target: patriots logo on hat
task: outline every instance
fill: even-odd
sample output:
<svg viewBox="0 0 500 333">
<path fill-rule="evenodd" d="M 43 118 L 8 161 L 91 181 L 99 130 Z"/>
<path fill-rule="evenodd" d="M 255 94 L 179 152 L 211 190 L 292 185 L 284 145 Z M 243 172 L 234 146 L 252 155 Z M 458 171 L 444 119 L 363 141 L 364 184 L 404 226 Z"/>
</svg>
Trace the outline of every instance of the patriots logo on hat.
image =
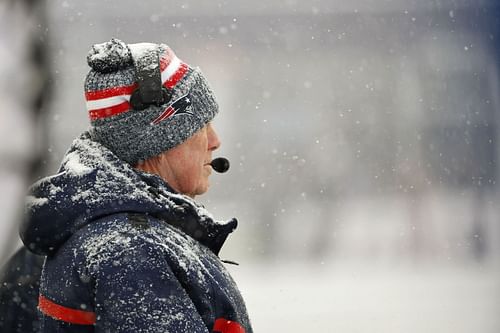
<svg viewBox="0 0 500 333">
<path fill-rule="evenodd" d="M 184 114 L 188 114 L 192 115 L 192 113 L 186 109 L 191 105 L 191 99 L 188 93 L 180 97 L 167 106 L 167 108 L 156 118 L 151 122 L 152 125 L 156 125 L 161 122 L 175 115 Z"/>
</svg>

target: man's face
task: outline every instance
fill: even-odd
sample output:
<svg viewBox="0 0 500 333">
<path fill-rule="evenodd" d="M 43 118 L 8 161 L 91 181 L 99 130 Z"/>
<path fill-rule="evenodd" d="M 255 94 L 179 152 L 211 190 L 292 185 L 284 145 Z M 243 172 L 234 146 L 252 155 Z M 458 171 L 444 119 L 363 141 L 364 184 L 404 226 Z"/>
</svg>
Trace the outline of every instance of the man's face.
<svg viewBox="0 0 500 333">
<path fill-rule="evenodd" d="M 210 165 L 212 158 L 212 152 L 220 146 L 220 142 L 216 133 L 210 123 L 209 123 L 184 142 L 158 156 L 157 164 L 153 172 L 158 174 L 171 186 L 179 192 L 193 197 L 205 193 L 209 187 L 209 179 L 212 169 Z"/>
</svg>

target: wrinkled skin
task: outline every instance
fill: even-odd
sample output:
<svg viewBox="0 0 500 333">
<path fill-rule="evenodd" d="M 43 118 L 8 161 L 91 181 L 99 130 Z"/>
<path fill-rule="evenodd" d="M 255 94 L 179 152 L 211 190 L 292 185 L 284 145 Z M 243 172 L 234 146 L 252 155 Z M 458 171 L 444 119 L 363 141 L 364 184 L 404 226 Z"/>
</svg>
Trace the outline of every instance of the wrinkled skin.
<svg viewBox="0 0 500 333">
<path fill-rule="evenodd" d="M 210 122 L 208 124 L 201 129 L 181 144 L 157 156 L 151 158 L 136 165 L 137 169 L 158 175 L 174 189 L 180 193 L 187 195 L 193 198 L 197 195 L 205 193 L 208 189 L 210 184 L 209 179 L 212 169 L 210 165 L 212 158 L 212 152 L 220 147 L 220 141 Z"/>
</svg>

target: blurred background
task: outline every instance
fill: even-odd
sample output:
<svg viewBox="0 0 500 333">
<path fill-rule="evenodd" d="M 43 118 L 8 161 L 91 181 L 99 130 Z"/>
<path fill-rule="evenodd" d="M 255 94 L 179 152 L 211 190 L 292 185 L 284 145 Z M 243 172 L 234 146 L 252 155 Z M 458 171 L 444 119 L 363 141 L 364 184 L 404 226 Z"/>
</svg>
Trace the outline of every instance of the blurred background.
<svg viewBox="0 0 500 333">
<path fill-rule="evenodd" d="M 229 267 L 245 297 L 255 332 L 486 332 L 500 332 L 500 167 L 500 3 L 495 0 L 361 0 L 267 1 L 259 3 L 242 1 L 136 1 L 4 0 L 0 7 L 0 122 L 0 257 L 2 265 L 20 245 L 16 230 L 22 214 L 23 193 L 31 181 L 54 172 L 72 139 L 88 127 L 82 84 L 88 69 L 85 57 L 91 45 L 117 37 L 128 43 L 147 41 L 168 43 L 186 63 L 198 65 L 210 80 L 222 109 L 214 124 L 223 144 L 218 153 L 232 160 L 230 173 L 212 176 L 211 192 L 199 198 L 217 218 L 238 217 L 239 228 L 225 245 L 221 257 L 239 262 L 241 266 Z"/>
</svg>

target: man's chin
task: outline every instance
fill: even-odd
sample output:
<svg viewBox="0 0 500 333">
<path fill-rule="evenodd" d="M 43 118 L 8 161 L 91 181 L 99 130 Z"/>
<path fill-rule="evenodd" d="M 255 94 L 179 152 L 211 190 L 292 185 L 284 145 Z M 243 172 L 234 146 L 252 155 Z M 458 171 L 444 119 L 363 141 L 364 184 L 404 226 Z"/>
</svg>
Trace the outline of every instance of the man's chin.
<svg viewBox="0 0 500 333">
<path fill-rule="evenodd" d="M 209 191 L 210 185 L 208 182 L 204 185 L 199 187 L 194 191 L 193 190 L 193 194 L 188 195 L 193 198 L 196 196 L 204 194 Z"/>
</svg>

